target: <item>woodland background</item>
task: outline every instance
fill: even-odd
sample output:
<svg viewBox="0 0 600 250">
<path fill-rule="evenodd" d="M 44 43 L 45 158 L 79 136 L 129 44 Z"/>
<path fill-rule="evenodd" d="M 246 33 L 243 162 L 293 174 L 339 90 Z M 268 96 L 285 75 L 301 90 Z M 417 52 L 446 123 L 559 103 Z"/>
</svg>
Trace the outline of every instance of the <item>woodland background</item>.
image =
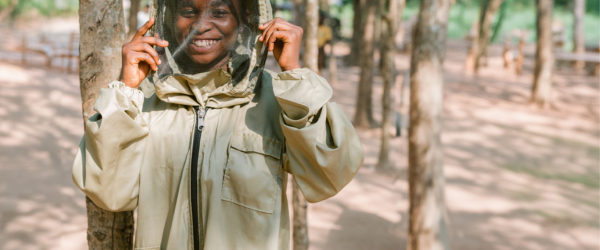
<svg viewBox="0 0 600 250">
<path fill-rule="evenodd" d="M 600 92 L 598 72 L 600 37 L 600 0 L 319 0 L 272 1 L 276 15 L 302 26 L 305 30 L 305 45 L 315 42 L 317 10 L 328 16 L 326 23 L 335 30 L 334 40 L 326 46 L 327 66 L 319 71 L 334 87 L 333 101 L 338 103 L 355 125 L 363 143 L 365 162 L 355 179 L 338 195 L 324 202 L 306 205 L 293 189 L 287 190 L 294 216 L 293 249 L 545 249 L 600 249 Z M 82 134 L 83 111 L 91 109 L 96 91 L 118 77 L 121 44 L 130 38 L 134 19 L 128 18 L 150 0 L 0 0 L 0 180 L 0 249 L 130 249 L 135 213 L 110 213 L 97 209 L 72 183 L 70 173 L 73 159 Z M 316 45 L 306 45 L 302 54 L 304 65 L 316 70 Z M 109 9 L 103 23 L 96 23 L 98 14 L 90 11 L 94 5 Z M 79 57 L 95 56 L 94 64 L 84 64 Z M 90 24 L 98 25 L 94 33 L 80 33 Z M 271 56 L 267 68 L 280 71 Z M 106 55 L 96 43 L 115 50 Z M 103 72 L 91 81 L 94 72 Z M 119 23 L 119 29 L 108 29 Z"/>
</svg>

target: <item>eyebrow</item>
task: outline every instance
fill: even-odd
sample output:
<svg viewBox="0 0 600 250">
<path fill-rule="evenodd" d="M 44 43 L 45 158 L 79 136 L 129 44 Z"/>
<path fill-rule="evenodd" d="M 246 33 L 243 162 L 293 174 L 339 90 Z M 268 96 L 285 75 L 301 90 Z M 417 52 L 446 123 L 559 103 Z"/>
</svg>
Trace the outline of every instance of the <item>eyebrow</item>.
<svg viewBox="0 0 600 250">
<path fill-rule="evenodd" d="M 224 1 L 220 0 L 214 0 L 213 2 L 212 0 L 209 6 L 212 7 L 216 7 L 227 6 L 227 5 Z"/>
</svg>

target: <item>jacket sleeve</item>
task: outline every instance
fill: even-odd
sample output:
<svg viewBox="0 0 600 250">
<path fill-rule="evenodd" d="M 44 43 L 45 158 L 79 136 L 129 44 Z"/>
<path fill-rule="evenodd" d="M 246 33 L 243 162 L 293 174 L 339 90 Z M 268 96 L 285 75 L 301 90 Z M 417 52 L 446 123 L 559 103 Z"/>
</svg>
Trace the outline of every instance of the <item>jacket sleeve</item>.
<svg viewBox="0 0 600 250">
<path fill-rule="evenodd" d="M 78 152 L 73 165 L 72 176 L 74 182 L 97 206 L 110 211 L 130 211 L 136 209 L 139 190 L 139 178 L 146 138 L 149 130 L 147 123 L 143 120 L 141 112 L 144 96 L 140 90 L 130 88 L 119 82 L 114 82 L 109 85 L 109 88 L 101 89 L 93 109 L 98 112 L 85 123 L 85 134 L 80 144 Z"/>
<path fill-rule="evenodd" d="M 283 111 L 280 117 L 280 122 L 285 138 L 285 147 L 284 168 L 294 176 L 307 201 L 314 203 L 324 200 L 333 196 L 352 180 L 362 164 L 364 159 L 360 141 L 353 126 L 336 103 L 327 103 L 332 95 L 332 90 L 327 81 L 309 69 L 298 69 L 281 73 L 275 78 L 273 83 L 274 93 Z"/>
</svg>

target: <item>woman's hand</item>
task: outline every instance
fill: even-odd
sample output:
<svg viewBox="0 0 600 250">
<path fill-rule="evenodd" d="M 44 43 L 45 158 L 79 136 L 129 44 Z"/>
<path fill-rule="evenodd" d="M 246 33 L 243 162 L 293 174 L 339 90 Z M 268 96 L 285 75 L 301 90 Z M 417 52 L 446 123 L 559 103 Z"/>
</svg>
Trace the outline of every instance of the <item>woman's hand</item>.
<svg viewBox="0 0 600 250">
<path fill-rule="evenodd" d="M 267 46 L 269 51 L 272 51 L 282 71 L 286 71 L 301 68 L 299 61 L 300 51 L 302 40 L 303 32 L 302 28 L 294 25 L 280 18 L 276 18 L 259 26 L 259 30 L 263 30 L 263 35 L 258 39 Z"/>
<path fill-rule="evenodd" d="M 130 42 L 124 44 L 122 48 L 122 78 L 121 80 L 126 86 L 137 89 L 142 82 L 150 72 L 151 69 L 157 71 L 157 65 L 161 64 L 158 53 L 156 51 L 151 45 L 156 45 L 162 47 L 168 46 L 168 42 L 155 37 L 144 37 L 144 36 L 154 23 L 154 18 L 152 18 L 140 28 Z"/>
</svg>

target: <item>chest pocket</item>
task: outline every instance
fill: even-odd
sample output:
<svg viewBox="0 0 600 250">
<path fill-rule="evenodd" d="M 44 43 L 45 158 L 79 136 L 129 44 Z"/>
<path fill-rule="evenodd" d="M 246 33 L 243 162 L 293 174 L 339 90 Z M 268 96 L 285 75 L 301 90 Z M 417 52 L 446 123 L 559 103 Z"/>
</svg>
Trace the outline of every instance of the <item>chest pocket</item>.
<svg viewBox="0 0 600 250">
<path fill-rule="evenodd" d="M 280 158 L 282 147 L 282 143 L 272 139 L 255 135 L 234 135 L 231 142 L 227 164 L 224 174 L 222 193 L 222 200 L 234 203 L 241 206 L 261 212 L 268 213 L 272 213 L 281 188 L 282 170 Z"/>
</svg>

